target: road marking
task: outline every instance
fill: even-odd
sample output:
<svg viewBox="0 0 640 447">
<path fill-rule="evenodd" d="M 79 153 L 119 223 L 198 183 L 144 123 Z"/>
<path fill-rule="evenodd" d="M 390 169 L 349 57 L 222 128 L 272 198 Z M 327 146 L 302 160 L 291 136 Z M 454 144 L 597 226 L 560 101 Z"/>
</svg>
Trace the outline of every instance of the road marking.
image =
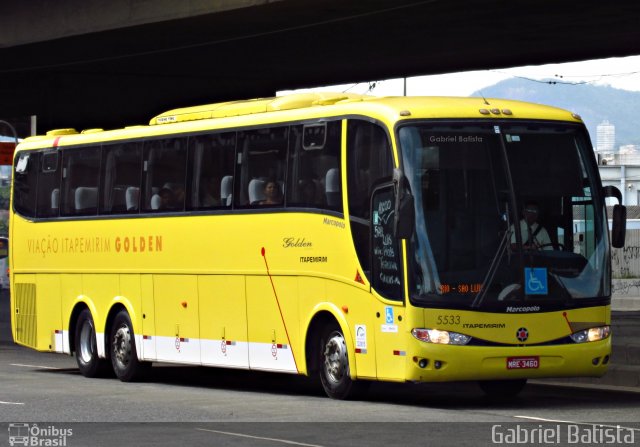
<svg viewBox="0 0 640 447">
<path fill-rule="evenodd" d="M 316 444 L 310 444 L 299 442 L 282 439 L 263 437 L 249 435 L 245 434 L 214 430 L 201 428 L 197 428 L 196 430 L 232 436 L 242 437 L 246 438 L 276 442 L 293 445 L 309 447 L 324 447 Z"/>
<path fill-rule="evenodd" d="M 34 368 L 43 369 L 57 370 L 62 369 L 57 367 L 44 366 L 40 365 L 22 364 L 10 364 L 11 366 L 24 367 Z"/>
<path fill-rule="evenodd" d="M 5 405 L 24 405 L 24 403 L 16 402 L 0 401 L 0 404 Z"/>
<path fill-rule="evenodd" d="M 612 425 L 593 423 L 580 422 L 572 421 L 558 420 L 542 418 L 529 416 L 520 416 L 516 415 L 515 418 L 519 418 L 544 422 L 558 423 L 580 425 L 594 426 L 613 428 L 620 428 L 640 432 L 640 429 L 636 428 L 627 427 L 619 425 Z"/>
</svg>

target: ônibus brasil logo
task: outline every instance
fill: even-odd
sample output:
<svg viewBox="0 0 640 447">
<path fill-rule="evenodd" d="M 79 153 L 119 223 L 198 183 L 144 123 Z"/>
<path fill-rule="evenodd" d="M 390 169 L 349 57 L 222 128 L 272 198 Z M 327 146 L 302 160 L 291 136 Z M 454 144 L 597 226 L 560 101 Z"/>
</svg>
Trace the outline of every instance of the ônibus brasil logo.
<svg viewBox="0 0 640 447">
<path fill-rule="evenodd" d="M 73 430 L 69 428 L 59 428 L 52 425 L 41 427 L 37 424 L 21 423 L 10 423 L 8 427 L 9 441 L 9 446 L 40 446 L 63 447 L 67 446 L 67 438 L 73 436 Z"/>
</svg>

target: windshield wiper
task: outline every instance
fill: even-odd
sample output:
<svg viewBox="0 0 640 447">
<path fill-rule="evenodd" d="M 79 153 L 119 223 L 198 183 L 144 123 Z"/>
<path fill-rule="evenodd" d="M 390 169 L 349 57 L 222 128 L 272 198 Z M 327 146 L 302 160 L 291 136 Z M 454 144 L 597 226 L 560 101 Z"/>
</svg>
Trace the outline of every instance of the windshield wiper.
<svg viewBox="0 0 640 447">
<path fill-rule="evenodd" d="M 520 247 L 519 256 L 520 266 L 524 266 L 523 249 L 522 251 L 523 242 L 519 226 L 519 221 L 517 213 L 517 208 L 515 192 L 512 176 L 509 164 L 509 160 L 507 148 L 504 139 L 500 125 L 494 125 L 494 131 L 498 136 L 504 167 L 505 175 L 509 191 L 509 201 L 506 203 L 511 204 L 511 209 L 507 206 L 506 208 L 507 216 L 512 212 L 513 224 L 508 226 L 504 236 L 500 243 L 486 276 L 481 290 L 476 296 L 471 305 L 472 308 L 479 308 L 481 305 L 487 293 L 488 285 L 493 279 L 500 261 L 507 247 L 510 247 L 510 238 L 512 230 L 515 234 L 516 246 Z M 518 227 L 516 232 L 516 226 Z"/>
<path fill-rule="evenodd" d="M 486 275 L 482 283 L 482 286 L 471 305 L 471 308 L 479 308 L 481 305 L 487 293 L 488 285 L 492 283 L 503 255 L 509 245 L 512 231 L 510 225 L 500 242 L 500 243 L 492 260 Z"/>
</svg>

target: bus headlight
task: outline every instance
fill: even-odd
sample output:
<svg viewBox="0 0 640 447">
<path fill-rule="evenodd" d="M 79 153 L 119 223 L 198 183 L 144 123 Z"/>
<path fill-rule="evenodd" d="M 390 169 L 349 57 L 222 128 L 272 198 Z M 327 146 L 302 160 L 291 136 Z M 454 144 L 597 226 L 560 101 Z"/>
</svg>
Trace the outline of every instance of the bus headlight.
<svg viewBox="0 0 640 447">
<path fill-rule="evenodd" d="M 605 339 L 610 336 L 610 326 L 601 326 L 587 329 L 576 332 L 571 335 L 572 340 L 577 343 L 581 343 L 597 341 Z"/>
<path fill-rule="evenodd" d="M 471 337 L 460 333 L 438 330 L 434 329 L 414 328 L 412 331 L 412 335 L 419 340 L 425 342 L 439 344 L 462 345 L 466 345 L 471 339 Z"/>
</svg>

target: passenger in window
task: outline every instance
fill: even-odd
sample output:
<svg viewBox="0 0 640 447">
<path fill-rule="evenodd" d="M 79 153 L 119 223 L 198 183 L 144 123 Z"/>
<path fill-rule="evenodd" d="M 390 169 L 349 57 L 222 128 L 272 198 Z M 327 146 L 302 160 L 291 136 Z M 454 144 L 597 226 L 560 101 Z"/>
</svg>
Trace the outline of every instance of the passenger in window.
<svg viewBox="0 0 640 447">
<path fill-rule="evenodd" d="M 264 196 L 264 200 L 260 201 L 258 205 L 277 205 L 282 203 L 282 198 L 280 192 L 280 188 L 278 182 L 274 179 L 269 179 L 265 181 L 263 191 Z"/>
<path fill-rule="evenodd" d="M 202 189 L 201 203 L 199 204 L 203 207 L 212 207 L 221 205 L 220 192 L 220 180 L 213 178 L 204 179 L 204 183 Z"/>
<path fill-rule="evenodd" d="M 312 206 L 317 204 L 317 196 L 316 185 L 314 181 L 310 179 L 305 179 L 300 182 L 300 194 L 301 202 L 306 205 Z"/>
<path fill-rule="evenodd" d="M 174 199 L 172 190 L 165 187 L 160 190 L 158 194 L 160 197 L 160 203 L 157 209 L 169 209 L 173 208 L 173 203 Z"/>
<path fill-rule="evenodd" d="M 185 195 L 185 191 L 183 185 L 176 184 L 170 185 L 166 184 L 158 193 L 159 203 L 155 204 L 153 196 L 152 199 L 152 208 L 160 210 L 182 210 L 184 205 Z"/>
<path fill-rule="evenodd" d="M 178 184 L 173 187 L 173 196 L 172 209 L 183 209 L 185 200 L 186 193 L 183 185 Z"/>
</svg>

